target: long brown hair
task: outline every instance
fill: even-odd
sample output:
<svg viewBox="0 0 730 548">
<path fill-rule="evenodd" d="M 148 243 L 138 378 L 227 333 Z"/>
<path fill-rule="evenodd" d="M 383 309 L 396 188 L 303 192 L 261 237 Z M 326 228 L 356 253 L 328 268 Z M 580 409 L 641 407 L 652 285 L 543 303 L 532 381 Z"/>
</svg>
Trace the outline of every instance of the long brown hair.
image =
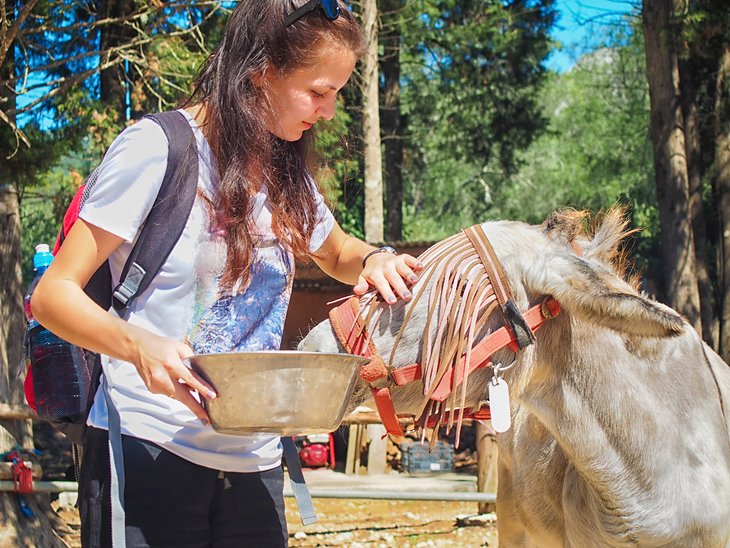
<svg viewBox="0 0 730 548">
<path fill-rule="evenodd" d="M 222 41 L 204 63 L 194 82 L 193 92 L 182 106 L 202 103 L 205 107 L 204 132 L 215 156 L 221 182 L 212 204 L 214 222 L 226 231 L 227 259 L 221 284 L 224 289 L 246 286 L 252 261 L 252 191 L 262 184 L 266 184 L 272 209 L 272 229 L 277 238 L 298 257 L 307 256 L 312 232 L 317 223 L 317 206 L 312 192 L 310 171 L 313 136 L 309 130 L 297 142 L 287 142 L 272 135 L 265 127 L 269 106 L 266 89 L 254 84 L 253 78 L 275 69 L 282 76 L 294 70 L 313 66 L 323 51 L 345 47 L 360 58 L 364 50 L 365 40 L 361 29 L 346 4 L 340 0 L 340 15 L 335 21 L 329 21 L 318 7 L 289 26 L 285 26 L 285 18 L 304 2 L 300 0 L 241 0 L 230 15 Z"/>
</svg>

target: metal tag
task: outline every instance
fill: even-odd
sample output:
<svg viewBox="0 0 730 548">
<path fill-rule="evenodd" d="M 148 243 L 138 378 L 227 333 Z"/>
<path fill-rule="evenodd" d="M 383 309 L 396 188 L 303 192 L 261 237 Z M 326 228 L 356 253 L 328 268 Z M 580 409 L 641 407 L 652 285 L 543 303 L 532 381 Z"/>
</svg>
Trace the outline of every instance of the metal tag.
<svg viewBox="0 0 730 548">
<path fill-rule="evenodd" d="M 492 426 L 496 432 L 501 433 L 507 431 L 511 425 L 511 416 L 508 386 L 505 380 L 501 378 L 498 378 L 489 383 L 488 391 Z"/>
</svg>

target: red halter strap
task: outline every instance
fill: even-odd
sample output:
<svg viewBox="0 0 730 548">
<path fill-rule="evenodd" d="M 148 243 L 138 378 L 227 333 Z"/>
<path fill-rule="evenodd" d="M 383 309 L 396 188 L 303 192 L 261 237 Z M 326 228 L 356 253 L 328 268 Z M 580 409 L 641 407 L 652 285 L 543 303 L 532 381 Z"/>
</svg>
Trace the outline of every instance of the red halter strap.
<svg viewBox="0 0 730 548">
<path fill-rule="evenodd" d="M 513 331 L 505 326 L 503 326 L 484 338 L 472 348 L 469 363 L 466 363 L 466 354 L 462 354 L 460 361 L 450 374 L 445 375 L 435 389 L 431 397 L 434 401 L 444 401 L 462 381 L 465 372 L 470 373 L 477 369 L 492 366 L 491 357 L 498 351 L 506 347 L 515 352 L 520 349 Z M 560 305 L 555 299 L 551 298 L 529 309 L 524 315 L 525 321 L 533 332 L 537 331 L 543 325 L 545 321 L 557 315 L 560 310 Z M 397 386 L 402 386 L 422 378 L 421 364 L 415 363 L 391 371 L 391 377 Z"/>
<path fill-rule="evenodd" d="M 389 372 L 381 356 L 377 352 L 371 340 L 367 334 L 364 323 L 360 317 L 359 298 L 353 296 L 345 302 L 331 310 L 329 315 L 332 326 L 340 342 L 347 352 L 363 356 L 372 360 L 361 368 L 360 377 L 369 384 L 376 404 L 377 409 L 387 433 L 400 436 L 404 435 L 395 411 L 389 387 L 379 388 L 375 387 L 371 384 L 379 379 L 388 377 Z"/>
<path fill-rule="evenodd" d="M 421 363 L 415 363 L 396 369 L 387 367 L 382 358 L 377 352 L 366 330 L 359 311 L 359 298 L 352 297 L 330 311 L 330 321 L 336 336 L 347 352 L 371 358 L 370 363 L 363 367 L 360 374 L 361 378 L 370 385 L 379 415 L 388 433 L 403 436 L 403 432 L 394 408 L 389 387 L 376 388 L 371 384 L 380 379 L 389 378 L 396 386 L 403 386 L 422 378 Z M 520 348 L 513 331 L 503 326 L 483 339 L 473 347 L 469 362 L 466 362 L 466 354 L 462 355 L 458 365 L 451 373 L 444 376 L 432 394 L 431 399 L 440 402 L 444 401 L 461 382 L 465 372 L 470 373 L 479 368 L 492 366 L 491 357 L 498 351 L 507 347 L 515 352 Z M 537 331 L 546 321 L 559 313 L 560 305 L 554 298 L 549 299 L 529 309 L 524 315 L 525 322 L 533 332 Z M 472 417 L 479 418 L 486 416 L 484 410 L 478 410 Z"/>
</svg>

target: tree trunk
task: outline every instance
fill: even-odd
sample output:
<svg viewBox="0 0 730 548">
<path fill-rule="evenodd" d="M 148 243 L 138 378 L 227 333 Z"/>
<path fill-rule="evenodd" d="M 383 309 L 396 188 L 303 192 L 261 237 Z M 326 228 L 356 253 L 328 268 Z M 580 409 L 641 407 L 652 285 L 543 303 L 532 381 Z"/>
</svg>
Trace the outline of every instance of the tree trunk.
<svg viewBox="0 0 730 548">
<path fill-rule="evenodd" d="M 386 199 L 385 238 L 389 241 L 393 242 L 402 240 L 403 208 L 403 179 L 402 174 L 403 146 L 401 126 L 400 97 L 400 21 L 399 12 L 402 7 L 402 0 L 380 0 L 380 12 L 386 16 L 382 19 L 389 21 L 381 30 L 380 39 L 383 53 L 379 63 L 384 81 L 384 99 L 381 111 L 382 124 L 381 129 L 385 155 L 385 183 Z"/>
<path fill-rule="evenodd" d="M 0 182 L 0 404 L 13 404 L 16 409 L 24 400 L 22 382 L 18 369 L 22 355 L 25 324 L 22 301 L 24 290 L 21 271 L 20 232 L 20 217 L 17 188 L 13 181 L 8 181 L 8 173 L 3 173 Z M 63 547 L 53 531 L 55 515 L 51 508 L 49 494 L 25 495 L 25 502 L 35 515 L 34 519 L 24 516 L 21 512 L 17 497 L 14 493 L 2 492 L 0 496 L 0 546 L 36 547 Z M 0 454 L 13 449 L 18 445 L 27 448 L 33 447 L 31 420 L 0 420 Z M 0 66 L 0 80 L 7 81 L 14 71 L 14 48 L 11 44 Z M 15 109 L 15 95 L 3 85 L 0 89 L 0 99 L 6 112 Z M 5 13 L 9 20 L 18 13 L 15 0 L 2 0 L 5 5 Z"/>
<path fill-rule="evenodd" d="M 715 184 L 719 206 L 721 259 L 719 271 L 720 281 L 720 301 L 722 305 L 721 314 L 720 354 L 724 360 L 730 362 L 730 45 L 726 45 L 718 62 L 715 113 Z"/>
<path fill-rule="evenodd" d="M 689 202 L 689 187 L 682 111 L 680 97 L 678 64 L 675 40 L 669 23 L 672 10 L 672 0 L 643 0 L 642 14 L 645 39 L 647 78 L 650 92 L 651 110 L 651 136 L 653 147 L 656 184 L 660 215 L 662 254 L 665 274 L 664 283 L 664 297 L 672 307 L 685 316 L 698 331 L 702 334 L 699 294 L 696 278 L 695 263 L 695 248 Z"/>
<path fill-rule="evenodd" d="M 364 216 L 365 222 L 365 240 L 370 243 L 379 243 L 383 241 L 383 194 L 382 161 L 379 112 L 378 57 L 377 0 L 363 0 L 362 5 L 362 21 L 363 29 L 368 40 L 368 48 L 363 60 L 363 122 L 364 156 L 365 204 Z"/>
<path fill-rule="evenodd" d="M 22 301 L 23 287 L 21 269 L 19 208 L 17 191 L 13 185 L 6 184 L 0 187 L 0 255 L 3 259 L 0 264 L 0 402 L 10 404 L 22 404 L 24 400 L 22 381 L 19 369 L 23 352 L 23 340 L 25 326 Z M 19 428 L 18 424 L 26 421 L 3 421 L 2 425 L 9 428 L 17 442 L 26 441 L 18 439 L 19 435 L 28 436 L 28 428 Z M 0 453 L 4 448 L 0 447 Z"/>
<path fill-rule="evenodd" d="M 688 56 L 679 60 L 679 66 L 682 106 L 688 174 L 689 206 L 695 250 L 695 262 L 700 305 L 703 338 L 712 348 L 717 348 L 718 340 L 718 321 L 713 317 L 715 309 L 712 282 L 710 278 L 709 265 L 707 227 L 703 197 L 703 163 L 701 149 L 701 136 L 699 116 L 699 76 L 695 68 L 699 60 L 692 57 L 691 52 L 687 52 Z"/>
<path fill-rule="evenodd" d="M 17 188 L 13 181 L 8 181 L 6 173 L 4 180 L 0 180 L 0 258 L 0 338 L 0 403 L 19 404 L 24 402 L 22 379 L 19 369 L 23 352 L 23 341 L 25 325 L 22 300 L 23 292 L 20 243 L 20 214 Z M 31 422 L 26 420 L 0 421 L 0 452 L 6 451 L 16 444 L 32 447 Z M 14 73 L 14 50 L 11 46 L 0 68 L 0 81 L 7 81 Z M 0 91 L 0 98 L 7 110 L 15 110 L 15 94 L 4 87 Z M 5 12 L 9 15 L 15 13 L 13 0 L 3 0 L 5 4 Z"/>
<path fill-rule="evenodd" d="M 127 64 L 123 62 L 101 71 L 100 78 L 100 98 L 104 104 L 112 106 L 118 115 L 118 120 L 128 120 L 128 91 L 130 83 L 130 75 L 126 68 Z M 120 23 L 106 24 L 100 26 L 100 49 L 103 55 L 109 55 L 109 50 L 127 44 L 134 38 L 135 32 L 131 26 Z M 127 16 L 134 11 L 134 0 L 97 0 L 97 19 L 119 18 Z"/>
</svg>

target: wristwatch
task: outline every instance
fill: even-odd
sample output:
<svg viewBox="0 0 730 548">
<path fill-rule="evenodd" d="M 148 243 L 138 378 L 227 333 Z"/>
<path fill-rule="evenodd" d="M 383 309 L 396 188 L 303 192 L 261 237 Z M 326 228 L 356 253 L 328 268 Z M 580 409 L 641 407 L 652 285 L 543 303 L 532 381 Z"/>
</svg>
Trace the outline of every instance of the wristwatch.
<svg viewBox="0 0 730 548">
<path fill-rule="evenodd" d="M 383 246 L 371 251 L 365 255 L 362 261 L 362 267 L 365 268 L 365 265 L 368 258 L 375 254 L 380 253 L 389 253 L 395 255 L 399 254 L 396 249 L 390 246 Z"/>
</svg>

